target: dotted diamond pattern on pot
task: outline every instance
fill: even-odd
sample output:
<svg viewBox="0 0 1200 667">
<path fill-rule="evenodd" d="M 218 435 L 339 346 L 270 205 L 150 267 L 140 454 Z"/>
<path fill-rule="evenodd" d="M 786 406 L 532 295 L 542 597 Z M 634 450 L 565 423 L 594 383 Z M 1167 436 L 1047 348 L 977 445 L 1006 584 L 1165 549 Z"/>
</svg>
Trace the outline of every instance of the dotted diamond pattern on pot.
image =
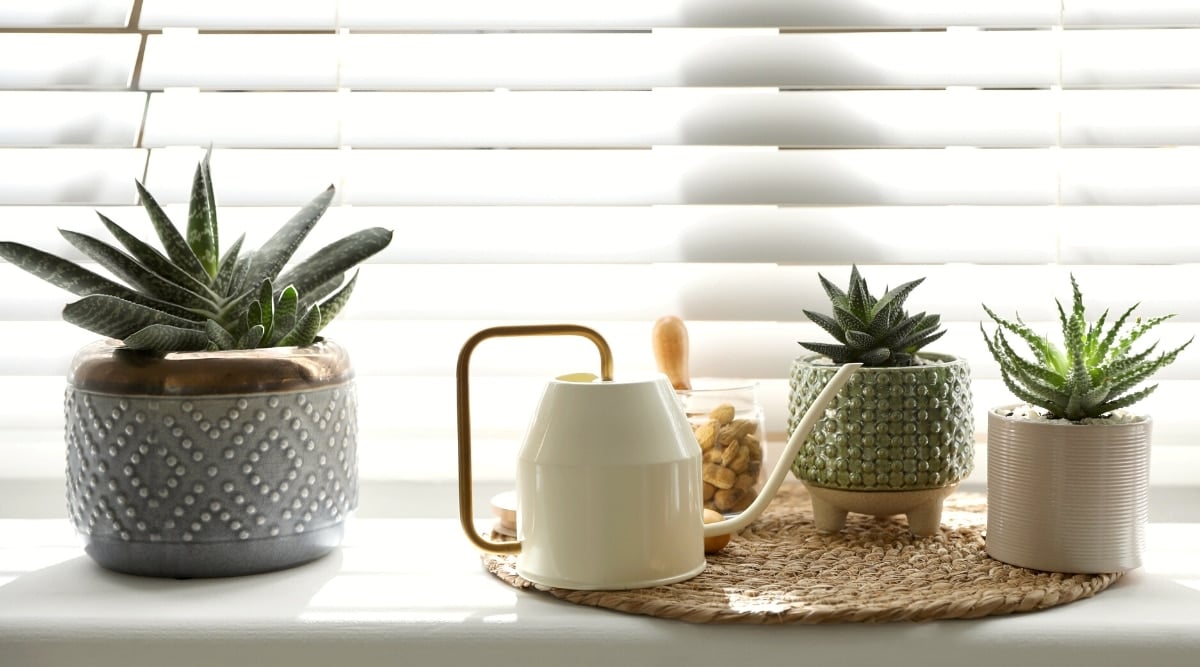
<svg viewBox="0 0 1200 667">
<path fill-rule="evenodd" d="M 305 392 L 215 397 L 148 397 L 112 396 L 68 388 L 66 392 L 68 511 L 78 530 L 86 535 L 132 542 L 194 543 L 242 541 L 298 534 L 340 523 L 357 504 L 356 399 L 352 384 Z"/>
<path fill-rule="evenodd" d="M 840 391 L 804 443 L 791 469 L 798 478 L 812 484 L 835 489 L 884 491 L 938 488 L 961 481 L 972 471 L 974 463 L 974 428 L 969 369 L 965 360 L 930 354 L 925 356 L 925 365 L 899 368 L 861 368 Z M 791 432 L 838 367 L 814 362 L 822 358 L 811 354 L 794 361 L 790 382 L 788 431 Z"/>
</svg>

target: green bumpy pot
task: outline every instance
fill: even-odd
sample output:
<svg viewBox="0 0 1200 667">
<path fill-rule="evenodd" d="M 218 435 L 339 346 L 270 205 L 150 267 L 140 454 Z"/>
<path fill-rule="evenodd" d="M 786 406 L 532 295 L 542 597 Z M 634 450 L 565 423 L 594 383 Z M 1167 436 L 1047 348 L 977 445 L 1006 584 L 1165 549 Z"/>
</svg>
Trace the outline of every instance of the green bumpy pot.
<svg viewBox="0 0 1200 667">
<path fill-rule="evenodd" d="M 793 473 L 807 484 L 834 489 L 857 491 L 894 491 L 934 489 L 958 483 L 974 469 L 974 425 L 969 367 L 965 360 L 948 355 L 920 354 L 924 365 L 892 368 L 861 368 L 835 397 L 822 419 L 815 425 L 792 465 Z M 838 368 L 820 355 L 805 355 L 794 360 L 790 378 L 788 435 Z"/>
</svg>

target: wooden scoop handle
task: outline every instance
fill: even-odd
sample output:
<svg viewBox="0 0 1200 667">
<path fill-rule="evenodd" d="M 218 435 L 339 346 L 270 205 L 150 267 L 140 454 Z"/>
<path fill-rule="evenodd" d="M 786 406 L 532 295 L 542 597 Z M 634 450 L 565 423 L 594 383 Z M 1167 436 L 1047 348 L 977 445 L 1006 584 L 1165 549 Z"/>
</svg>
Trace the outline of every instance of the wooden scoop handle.
<svg viewBox="0 0 1200 667">
<path fill-rule="evenodd" d="M 690 390 L 691 386 L 688 364 L 689 348 L 687 329 L 683 321 L 676 316 L 663 316 L 656 321 L 652 333 L 652 344 L 658 370 L 666 375 L 676 390 Z"/>
</svg>

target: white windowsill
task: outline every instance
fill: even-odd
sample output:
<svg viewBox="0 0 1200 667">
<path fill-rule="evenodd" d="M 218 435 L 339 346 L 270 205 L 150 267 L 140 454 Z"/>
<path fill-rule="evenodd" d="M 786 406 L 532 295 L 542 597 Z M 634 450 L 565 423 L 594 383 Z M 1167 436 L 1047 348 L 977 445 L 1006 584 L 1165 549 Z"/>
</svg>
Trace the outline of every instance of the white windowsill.
<svg viewBox="0 0 1200 667">
<path fill-rule="evenodd" d="M 1093 598 L 1045 611 L 976 620 L 910 624 L 743 627 L 694 625 L 573 605 L 540 593 L 516 591 L 486 573 L 453 519 L 360 519 L 351 520 L 344 546 L 317 562 L 286 571 L 241 578 L 210 580 L 159 580 L 126 576 L 103 571 L 84 555 L 65 520 L 0 520 L 0 665 L 142 665 L 270 665 L 303 666 L 451 664 L 698 665 L 800 664 L 989 665 L 1052 664 L 1059 666 L 1109 664 L 1192 665 L 1200 651 L 1200 523 L 1150 525 L 1147 564 Z"/>
</svg>

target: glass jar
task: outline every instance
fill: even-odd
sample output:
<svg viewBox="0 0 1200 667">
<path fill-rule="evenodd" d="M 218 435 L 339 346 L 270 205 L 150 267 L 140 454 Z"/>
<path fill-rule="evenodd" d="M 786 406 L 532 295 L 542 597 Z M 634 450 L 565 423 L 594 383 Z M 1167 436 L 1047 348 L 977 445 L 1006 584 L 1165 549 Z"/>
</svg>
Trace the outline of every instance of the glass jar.
<svg viewBox="0 0 1200 667">
<path fill-rule="evenodd" d="M 743 385 L 704 387 L 677 391 L 686 414 L 703 452 L 702 470 L 705 508 L 716 510 L 727 517 L 736 515 L 747 508 L 757 496 L 765 479 L 764 465 L 766 442 L 766 431 L 763 411 L 757 399 L 757 382 Z"/>
</svg>

